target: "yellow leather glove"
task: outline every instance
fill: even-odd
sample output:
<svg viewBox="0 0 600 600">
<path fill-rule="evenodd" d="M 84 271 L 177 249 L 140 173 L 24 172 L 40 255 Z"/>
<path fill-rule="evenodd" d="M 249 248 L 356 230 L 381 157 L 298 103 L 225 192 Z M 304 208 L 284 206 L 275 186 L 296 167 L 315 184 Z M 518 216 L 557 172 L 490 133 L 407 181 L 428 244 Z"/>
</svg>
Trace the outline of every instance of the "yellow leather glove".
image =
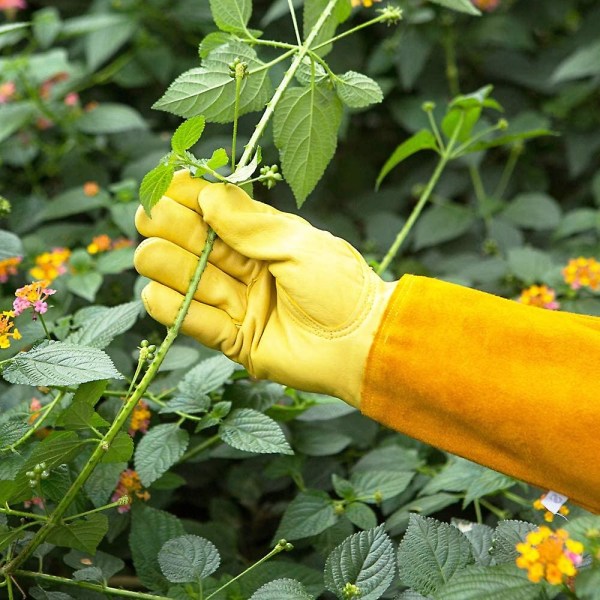
<svg viewBox="0 0 600 600">
<path fill-rule="evenodd" d="M 139 273 L 154 280 L 143 289 L 142 297 L 147 310 L 153 318 L 166 325 L 173 322 L 205 242 L 208 223 L 218 234 L 209 262 L 182 327 L 183 332 L 240 363 L 255 377 L 268 379 L 301 389 L 336 396 L 358 407 L 365 364 L 374 337 L 395 284 L 383 282 L 350 244 L 324 231 L 315 228 L 302 218 L 282 212 L 250 198 L 244 191 L 232 184 L 211 184 L 201 179 L 193 179 L 187 171 L 179 171 L 165 194 L 153 209 L 151 220 L 140 208 L 136 216 L 136 225 L 140 233 L 148 238 L 136 250 L 135 265 Z"/>
</svg>

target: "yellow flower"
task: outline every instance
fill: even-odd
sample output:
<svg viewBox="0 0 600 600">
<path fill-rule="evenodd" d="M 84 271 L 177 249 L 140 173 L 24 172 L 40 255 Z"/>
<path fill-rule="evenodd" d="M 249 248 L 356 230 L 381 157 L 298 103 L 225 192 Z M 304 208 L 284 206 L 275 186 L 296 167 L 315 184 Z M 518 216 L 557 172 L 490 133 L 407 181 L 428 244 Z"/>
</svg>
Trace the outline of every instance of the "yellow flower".
<svg viewBox="0 0 600 600">
<path fill-rule="evenodd" d="M 10 347 L 10 339 L 18 340 L 22 337 L 18 330 L 14 325 L 13 318 L 14 320 L 15 315 L 14 311 L 3 311 L 0 315 L 0 349 L 5 349 Z"/>
<path fill-rule="evenodd" d="M 91 254 L 95 254 L 107 251 L 111 249 L 111 239 L 107 234 L 103 234 L 94 237 L 92 241 L 87 247 L 87 251 Z"/>
<path fill-rule="evenodd" d="M 71 253 L 69 249 L 63 248 L 54 248 L 51 252 L 47 252 L 37 256 L 35 259 L 36 266 L 30 270 L 30 275 L 34 278 L 40 280 L 47 280 L 52 281 L 67 271 L 66 263 L 69 258 Z"/>
<path fill-rule="evenodd" d="M 556 292 L 551 288 L 545 285 L 534 285 L 522 291 L 518 301 L 519 302 L 527 305 L 554 310 L 559 309 L 559 304 L 556 300 Z"/>
<path fill-rule="evenodd" d="M 6 259 L 0 260 L 0 283 L 5 283 L 10 275 L 14 275 L 18 272 L 16 267 L 22 262 L 22 257 L 11 257 Z"/>
<path fill-rule="evenodd" d="M 140 400 L 134 409 L 132 415 L 129 429 L 128 431 L 129 435 L 133 437 L 137 431 L 144 433 L 146 433 L 150 423 L 151 413 L 147 403 L 142 400 Z"/>
<path fill-rule="evenodd" d="M 555 515 L 551 512 L 543 505 L 542 500 L 545 498 L 546 494 L 543 494 L 540 498 L 536 499 L 533 503 L 533 508 L 541 511 L 545 511 L 543 517 L 545 521 L 549 523 L 553 522 Z M 570 513 L 569 509 L 565 504 L 559 508 L 558 513 L 559 514 L 565 517 Z"/>
<path fill-rule="evenodd" d="M 551 585 L 558 585 L 562 583 L 565 577 L 571 577 L 575 575 L 582 561 L 583 547 L 581 543 L 570 539 L 567 531 L 563 529 L 553 531 L 546 526 L 541 526 L 527 535 L 525 542 L 517 543 L 516 548 L 520 555 L 516 560 L 516 565 L 520 568 L 527 570 L 529 580 L 536 583 L 545 578 Z"/>
<path fill-rule="evenodd" d="M 351 0 L 351 3 L 353 7 L 361 6 L 361 5 L 368 8 L 373 6 L 373 2 L 381 2 L 381 0 Z"/>
<path fill-rule="evenodd" d="M 600 263 L 594 258 L 589 258 L 580 257 L 570 260 L 562 272 L 565 281 L 572 289 L 576 290 L 582 287 L 588 287 L 595 291 L 600 290 Z"/>
<path fill-rule="evenodd" d="M 150 496 L 149 492 L 147 490 L 143 490 L 139 476 L 135 470 L 131 469 L 126 469 L 121 474 L 116 488 L 111 498 L 111 502 L 115 502 L 126 495 L 129 499 L 129 504 L 122 505 L 117 508 L 118 512 L 124 513 L 129 511 L 131 502 L 134 496 L 143 501 L 149 500 Z"/>
</svg>

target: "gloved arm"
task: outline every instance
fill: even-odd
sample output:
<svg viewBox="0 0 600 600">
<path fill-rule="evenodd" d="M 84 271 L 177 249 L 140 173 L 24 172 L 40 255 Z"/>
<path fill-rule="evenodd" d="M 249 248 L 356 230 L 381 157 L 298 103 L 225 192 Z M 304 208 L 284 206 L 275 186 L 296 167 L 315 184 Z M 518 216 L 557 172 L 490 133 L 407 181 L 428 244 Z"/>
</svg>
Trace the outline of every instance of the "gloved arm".
<svg viewBox="0 0 600 600">
<path fill-rule="evenodd" d="M 546 311 L 428 278 L 404 276 L 397 285 L 382 282 L 350 245 L 298 218 L 252 200 L 237 187 L 192 179 L 182 170 L 149 218 L 140 210 L 135 221 L 140 232 L 149 237 L 136 252 L 136 269 L 154 281 L 144 289 L 143 298 L 150 315 L 166 325 L 173 321 L 204 241 L 207 223 L 220 235 L 184 325 L 183 331 L 244 365 L 251 374 L 303 389 L 338 396 L 384 424 L 436 446 L 518 478 L 561 492 L 590 509 L 600 511 L 600 468 L 595 447 L 595 429 L 600 417 L 600 403 L 595 400 L 595 376 L 586 359 L 600 354 L 600 321 L 594 318 Z"/>
</svg>

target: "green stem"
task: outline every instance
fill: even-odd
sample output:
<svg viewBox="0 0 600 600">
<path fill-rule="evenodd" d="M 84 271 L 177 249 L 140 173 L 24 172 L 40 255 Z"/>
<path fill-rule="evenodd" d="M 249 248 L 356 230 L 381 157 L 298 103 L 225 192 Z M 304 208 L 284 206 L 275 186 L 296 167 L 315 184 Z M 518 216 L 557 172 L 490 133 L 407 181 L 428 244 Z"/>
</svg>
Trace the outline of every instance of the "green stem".
<svg viewBox="0 0 600 600">
<path fill-rule="evenodd" d="M 278 543 L 270 552 L 258 561 L 242 572 L 235 577 L 228 581 L 222 586 L 205 598 L 208 600 L 219 593 L 230 585 L 234 582 L 242 577 L 258 566 L 262 564 L 285 549 L 284 544 Z"/>
<path fill-rule="evenodd" d="M 451 24 L 448 24 L 445 28 L 443 40 L 443 44 L 445 52 L 446 62 L 446 75 L 451 96 L 455 97 L 460 94 L 459 75 L 456 58 L 455 43 L 455 36 Z"/>
<path fill-rule="evenodd" d="M 51 340 L 50 332 L 49 331 L 46 324 L 42 314 L 38 314 L 38 316 L 44 330 L 46 336 L 48 340 Z"/>
<path fill-rule="evenodd" d="M 167 353 L 177 336 L 205 268 L 217 234 L 209 227 L 207 234 L 206 242 L 187 291 L 174 323 L 168 330 L 166 337 L 157 351 L 154 359 L 134 392 L 125 404 L 71 486 L 53 512 L 48 521 L 34 536 L 20 553 L 3 568 L 2 572 L 10 574 L 22 564 L 47 537 L 54 526 L 60 523 L 63 515 L 74 500 L 80 490 L 102 459 L 115 438 L 127 421 L 131 413 L 154 378 Z"/>
<path fill-rule="evenodd" d="M 192 448 L 182 455 L 177 464 L 182 463 L 199 454 L 220 440 L 220 434 L 215 434 L 215 435 L 205 440 Z"/>
<path fill-rule="evenodd" d="M 294 52 L 298 49 L 297 45 L 287 43 L 273 40 L 268 40 L 257 38 L 253 36 L 249 36 L 248 38 L 239 38 L 256 45 L 260 45 L 291 50 Z"/>
<path fill-rule="evenodd" d="M 503 520 L 507 518 L 507 512 L 497 507 L 488 501 L 480 497 L 479 503 L 488 510 L 495 515 L 498 519 Z"/>
<path fill-rule="evenodd" d="M 248 71 L 247 75 L 251 76 L 262 71 L 269 69 L 273 66 L 286 59 L 292 55 L 296 52 L 298 48 L 294 45 L 291 50 L 289 50 L 278 57 L 274 59 L 267 63 L 265 63 L 259 67 L 255 69 Z"/>
<path fill-rule="evenodd" d="M 298 45 L 300 46 L 302 44 L 302 40 L 300 34 L 298 25 L 295 12 L 293 5 L 292 0 L 288 0 L 288 4 L 293 24 Z"/>
<path fill-rule="evenodd" d="M 0 508 L 0 514 L 5 514 L 9 516 L 17 516 L 25 518 L 33 519 L 41 521 L 46 521 L 47 517 L 43 515 L 39 515 L 34 513 L 29 513 L 27 512 L 14 510 L 7 507 L 8 508 Z"/>
<path fill-rule="evenodd" d="M 107 586 L 100 584 L 96 584 L 84 581 L 69 579 L 57 576 L 23 570 L 16 570 L 13 576 L 20 577 L 31 578 L 61 585 L 68 585 L 108 595 L 124 597 L 125 598 L 133 598 L 139 600 L 172 600 L 171 598 L 164 596 L 120 589 Z"/>
<path fill-rule="evenodd" d="M 439 129 L 433 115 L 433 109 L 429 110 L 426 110 L 427 115 L 430 125 L 431 129 L 435 136 L 441 153 L 445 152 L 445 145 Z"/>
<path fill-rule="evenodd" d="M 251 137 L 237 166 L 239 168 L 244 166 L 249 163 L 254 153 L 260 139 L 277 105 L 293 78 L 303 59 L 309 51 L 311 45 L 336 5 L 337 0 L 329 0 L 325 8 L 318 19 L 304 43 L 297 49 L 297 53 L 295 57 L 278 86 L 273 96 L 268 104 Z"/>
<path fill-rule="evenodd" d="M 87 511 L 63 518 L 63 522 L 65 522 L 86 516 L 94 513 L 103 511 L 123 505 L 121 501 L 116 501 L 109 504 Z"/>
<path fill-rule="evenodd" d="M 474 506 L 476 515 L 476 519 L 478 524 L 482 524 L 483 522 L 481 508 L 480 504 L 479 499 L 475 499 L 473 503 L 474 503 Z"/>
<path fill-rule="evenodd" d="M 475 135 L 456 149 L 453 154 L 453 158 L 458 158 L 463 154 L 469 152 L 469 148 L 476 142 L 488 135 L 500 129 L 500 125 L 497 124 L 485 129 L 481 131 Z"/>
<path fill-rule="evenodd" d="M 380 22 L 387 20 L 389 16 L 381 14 L 381 15 L 354 27 L 327 40 L 322 42 L 315 46 L 310 49 L 314 52 L 327 45 L 331 44 L 360 30 Z"/>
<path fill-rule="evenodd" d="M 129 387 L 127 392 L 124 397 L 125 401 L 131 394 L 138 377 L 142 369 L 146 359 L 143 359 L 139 356 L 137 366 Z"/>
<path fill-rule="evenodd" d="M 452 157 L 452 152 L 464 120 L 464 112 L 462 112 L 448 145 L 442 154 L 433 174 L 407 221 L 399 233 L 382 261 L 376 271 L 380 275 L 383 273 L 397 254 L 402 244 L 408 235 L 422 211 L 441 176 L 446 165 Z"/>
<path fill-rule="evenodd" d="M 31 428 L 18 440 L 14 444 L 0 448 L 0 453 L 8 450 L 13 451 L 19 446 L 29 439 L 35 432 L 41 428 L 41 426 L 53 409 L 65 396 L 65 391 L 60 391 L 54 399 L 42 409 L 44 413 L 38 417 Z"/>
<path fill-rule="evenodd" d="M 469 172 L 475 194 L 479 207 L 479 211 L 485 223 L 487 233 L 489 236 L 492 224 L 492 219 L 486 207 L 486 202 L 487 196 L 479 170 L 474 164 L 469 164 Z"/>
<path fill-rule="evenodd" d="M 523 144 L 516 142 L 511 148 L 510 154 L 504 169 L 500 180 L 494 192 L 493 197 L 500 200 L 503 196 L 505 192 L 519 157 L 523 150 Z"/>
</svg>

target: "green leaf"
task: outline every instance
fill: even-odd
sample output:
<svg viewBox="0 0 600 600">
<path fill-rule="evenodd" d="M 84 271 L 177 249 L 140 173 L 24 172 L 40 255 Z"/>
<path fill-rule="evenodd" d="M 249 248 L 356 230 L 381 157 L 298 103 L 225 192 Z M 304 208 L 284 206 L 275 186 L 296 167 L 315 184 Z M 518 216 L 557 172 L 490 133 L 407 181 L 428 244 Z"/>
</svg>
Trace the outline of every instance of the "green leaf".
<svg viewBox="0 0 600 600">
<path fill-rule="evenodd" d="M 346 506 L 344 514 L 351 522 L 359 528 L 364 530 L 371 529 L 377 526 L 377 516 L 373 510 L 368 505 L 361 502 L 353 502 Z"/>
<path fill-rule="evenodd" d="M 57 425 L 63 426 L 66 430 L 84 430 L 101 427 L 109 427 L 111 424 L 104 420 L 99 414 L 94 411 L 93 407 L 83 401 L 73 401 L 69 407 L 62 412 L 57 420 Z"/>
<path fill-rule="evenodd" d="M 424 515 L 435 513 L 461 500 L 460 496 L 447 493 L 439 493 L 430 496 L 426 496 L 412 500 L 397 510 L 388 517 L 386 521 L 387 530 L 393 533 L 405 530 L 414 511 Z"/>
<path fill-rule="evenodd" d="M 110 358 L 102 350 L 80 346 L 64 342 L 50 341 L 42 344 L 26 352 L 20 353 L 13 358 L 2 374 L 4 378 L 11 383 L 23 384 L 37 386 L 68 386 L 103 379 L 123 379 L 122 375 L 116 370 Z"/>
<path fill-rule="evenodd" d="M 180 153 L 192 147 L 201 137 L 205 127 L 205 119 L 202 114 L 187 120 L 180 125 L 172 136 L 171 142 L 171 146 L 174 152 L 178 152 Z"/>
<path fill-rule="evenodd" d="M 45 221 L 62 218 L 76 214 L 88 213 L 94 209 L 108 207 L 110 204 L 110 197 L 106 191 L 102 190 L 96 195 L 91 197 L 85 196 L 82 185 L 70 189 L 56 196 L 42 208 L 38 216 L 40 220 Z"/>
<path fill-rule="evenodd" d="M 258 589 L 250 598 L 250 600 L 313 600 L 313 596 L 309 594 L 301 583 L 293 579 L 283 578 L 269 582 Z"/>
<path fill-rule="evenodd" d="M 226 178 L 229 182 L 233 183 L 240 184 L 247 180 L 251 178 L 257 167 L 261 159 L 261 150 L 259 146 L 251 161 L 246 165 L 240 168 L 238 167 L 235 172 L 230 175 Z"/>
<path fill-rule="evenodd" d="M 68 336 L 65 341 L 69 343 L 95 348 L 102 349 L 109 345 L 114 338 L 130 329 L 140 316 L 141 305 L 140 301 L 136 300 L 131 302 L 108 308 L 95 306 L 93 313 L 85 309 L 76 314 L 74 322 L 80 328 Z"/>
<path fill-rule="evenodd" d="M 134 265 L 134 260 L 135 248 L 131 247 L 126 247 L 113 250 L 100 254 L 97 260 L 96 267 L 99 273 L 104 274 L 118 274 L 129 269 L 133 269 Z"/>
<path fill-rule="evenodd" d="M 24 536 L 26 532 L 22 530 L 16 529 L 11 529 L 4 525 L 0 523 L 0 553 L 2 553 L 10 544 Z"/>
<path fill-rule="evenodd" d="M 30 26 L 30 22 L 20 22 L 14 23 L 4 24 L 0 26 L 0 36 L 5 34 L 24 29 L 28 28 Z"/>
<path fill-rule="evenodd" d="M 479 566 L 470 568 L 460 573 L 448 583 L 438 590 L 434 597 L 437 600 L 479 600 L 483 598 L 492 598 L 496 600 L 535 600 L 541 598 L 542 587 L 529 581 L 526 572 L 513 565 L 499 565 L 501 566 L 483 567 Z"/>
<path fill-rule="evenodd" d="M 24 251 L 22 243 L 19 237 L 13 233 L 4 230 L 0 230 L 0 260 L 3 260 L 24 255 Z"/>
<path fill-rule="evenodd" d="M 396 496 L 406 489 L 414 476 L 414 472 L 409 472 L 374 470 L 376 471 L 362 472 L 353 474 L 350 480 L 356 492 L 356 496 L 365 502 L 370 503 L 378 503 Z M 381 498 L 375 499 L 376 494 Z"/>
<path fill-rule="evenodd" d="M 337 517 L 334 511 L 333 502 L 326 492 L 316 490 L 311 490 L 304 492 L 300 492 L 287 506 L 277 531 L 276 537 L 281 537 L 292 540 L 319 534 L 336 523 Z"/>
<path fill-rule="evenodd" d="M 98 28 L 86 35 L 84 43 L 87 65 L 88 69 L 92 72 L 117 52 L 126 42 L 132 38 L 139 26 L 140 25 L 127 14 L 120 13 L 110 26 Z"/>
<path fill-rule="evenodd" d="M 344 74 L 336 77 L 335 82 L 336 91 L 343 103 L 352 108 L 363 108 L 371 104 L 380 103 L 383 99 L 383 93 L 377 82 L 363 74 L 352 71 L 349 71 Z"/>
<path fill-rule="evenodd" d="M 516 480 L 503 474 L 487 468 L 479 466 L 479 475 L 471 480 L 467 488 L 465 497 L 463 503 L 463 509 L 472 501 L 486 495 L 495 493 L 501 490 L 507 489 L 515 485 Z"/>
<path fill-rule="evenodd" d="M 204 59 L 215 49 L 234 40 L 230 34 L 220 31 L 216 31 L 208 34 L 203 38 L 199 46 L 199 50 L 198 50 L 200 58 Z"/>
<path fill-rule="evenodd" d="M 73 398 L 72 404 L 79 402 L 84 402 L 90 406 L 94 407 L 103 394 L 109 381 L 103 380 L 98 380 L 82 384 L 78 388 Z"/>
<path fill-rule="evenodd" d="M 312 85 L 313 81 L 313 67 L 314 69 L 314 83 L 319 83 L 328 77 L 327 73 L 322 65 L 314 60 L 311 60 L 311 56 L 305 56 L 302 60 L 295 74 L 296 79 L 304 86 Z"/>
<path fill-rule="evenodd" d="M 167 190 L 173 178 L 175 170 L 173 165 L 161 163 L 145 175 L 140 186 L 139 197 L 140 195 L 140 202 L 148 216 L 151 217 L 151 210 L 161 198 Z"/>
<path fill-rule="evenodd" d="M 346 448 L 352 443 L 352 438 L 345 433 L 325 424 L 316 423 L 308 425 L 297 423 L 294 429 L 293 445 L 296 450 L 304 454 L 311 456 L 328 456 L 338 454 Z"/>
<path fill-rule="evenodd" d="M 144 436 L 137 446 L 135 453 L 135 468 L 143 485 L 147 487 L 161 476 L 180 459 L 189 444 L 189 434 L 184 430 L 179 428 L 176 423 L 158 425 L 150 429 Z"/>
<path fill-rule="evenodd" d="M 158 560 L 161 570 L 166 578 L 171 582 L 178 583 L 196 582 L 207 577 L 218 569 L 220 562 L 220 555 L 213 543 L 206 539 L 195 535 L 185 535 L 168 540 L 163 546 L 158 555 Z"/>
<path fill-rule="evenodd" d="M 51 529 L 50 533 L 47 538 L 47 541 L 58 546 L 64 546 L 77 549 L 94 555 L 97 547 L 108 531 L 108 518 L 104 514 L 95 513 L 74 522 L 58 525 Z"/>
<path fill-rule="evenodd" d="M 96 272 L 86 272 L 72 275 L 67 281 L 67 289 L 77 296 L 81 297 L 90 302 L 94 301 L 97 293 L 103 282 L 103 278 L 101 274 Z"/>
<path fill-rule="evenodd" d="M 158 562 L 158 554 L 163 545 L 169 540 L 185 534 L 183 526 L 176 517 L 166 512 L 147 506 L 142 503 L 138 503 L 131 508 L 132 520 L 129 544 L 136 573 L 142 583 L 152 591 L 164 593 L 168 590 L 168 582 L 162 574 Z"/>
<path fill-rule="evenodd" d="M 32 25 L 34 35 L 41 48 L 46 49 L 53 43 L 60 31 L 62 26 L 59 11 L 54 7 L 47 7 L 34 12 Z"/>
<path fill-rule="evenodd" d="M 388 175 L 390 171 L 400 163 L 417 152 L 427 149 L 439 151 L 436 139 L 432 132 L 428 130 L 420 130 L 397 147 L 387 160 L 378 175 L 376 182 L 376 188 L 379 188 L 384 178 Z"/>
<path fill-rule="evenodd" d="M 543 136 L 555 136 L 559 134 L 549 129 L 532 129 L 526 131 L 504 135 L 500 135 L 489 140 L 476 142 L 468 146 L 465 151 L 460 153 L 460 156 L 473 152 L 477 152 L 491 148 L 501 146 L 511 145 L 517 142 Z"/>
<path fill-rule="evenodd" d="M 417 223 L 414 230 L 414 247 L 418 250 L 458 238 L 469 230 L 476 221 L 476 216 L 471 210 L 460 205 L 448 202 L 444 204 L 431 207 L 421 217 Z"/>
<path fill-rule="evenodd" d="M 204 61 L 202 67 L 189 70 L 178 77 L 170 86 L 165 94 L 154 104 L 153 108 L 164 110 L 188 119 L 202 113 L 208 122 L 228 123 L 234 120 L 235 82 L 230 75 L 229 66 L 237 56 L 248 64 L 249 70 L 255 70 L 265 65 L 257 57 L 256 52 L 249 46 L 237 41 L 232 41 L 213 50 Z M 266 68 L 242 80 L 239 102 L 239 115 L 263 109 L 270 96 L 271 85 Z"/>
<path fill-rule="evenodd" d="M 333 37 L 339 24 L 345 21 L 351 15 L 351 4 L 346 0 L 338 0 L 330 15 L 323 24 L 312 45 L 313 48 L 325 41 Z M 312 29 L 321 16 L 327 5 L 329 0 L 305 0 L 304 4 L 303 21 L 303 28 L 304 40 L 308 37 Z M 328 44 L 316 51 L 322 57 L 331 50 L 333 44 Z"/>
<path fill-rule="evenodd" d="M 129 461 L 133 453 L 134 448 L 133 439 L 124 430 L 118 433 L 108 449 L 102 459 L 102 463 L 117 463 Z"/>
<path fill-rule="evenodd" d="M 339 597 L 344 597 L 344 589 L 347 583 L 355 584 L 360 592 L 360 600 L 376 600 L 382 596 L 394 578 L 396 573 L 394 548 L 390 539 L 384 531 L 384 525 L 372 529 L 356 533 L 348 538 L 331 552 L 326 561 L 324 577 L 326 587 Z"/>
<path fill-rule="evenodd" d="M 31 426 L 27 423 L 19 420 L 12 419 L 0 424 L 0 449 L 11 445 L 22 437 L 26 433 L 30 430 Z M 3 457 L 1 462 L 8 461 L 11 457 Z M 0 474 L 0 479 L 7 479 L 11 477 L 5 477 Z M 3 464 L 0 464 L 0 473 L 2 472 Z M 20 455 L 14 455 L 18 457 Z"/>
<path fill-rule="evenodd" d="M 508 251 L 508 266 L 513 275 L 527 284 L 532 284 L 542 282 L 547 274 L 553 267 L 553 263 L 550 257 L 546 253 L 530 247 L 513 248 Z"/>
<path fill-rule="evenodd" d="M 463 526 L 459 526 L 459 528 L 467 538 L 471 544 L 471 549 L 476 565 L 489 566 L 492 562 L 492 557 L 489 550 L 492 548 L 494 531 L 492 528 L 486 525 L 474 523 L 469 523 Z"/>
<path fill-rule="evenodd" d="M 210 6 L 214 22 L 221 31 L 228 32 L 247 32 L 247 25 L 252 13 L 252 0 L 210 0 Z"/>
<path fill-rule="evenodd" d="M 554 233 L 554 238 L 557 239 L 568 237 L 574 234 L 596 229 L 600 220 L 599 216 L 600 214 L 597 210 L 590 208 L 580 208 L 571 211 L 564 215 Z"/>
<path fill-rule="evenodd" d="M 398 554 L 399 575 L 402 583 L 414 589 L 425 596 L 430 595 L 453 578 L 455 574 L 465 568 L 468 563 L 472 561 L 469 541 L 457 528 L 428 517 L 411 515 L 407 531 L 399 547 Z"/>
<path fill-rule="evenodd" d="M 559 64 L 552 76 L 552 81 L 558 83 L 595 75 L 600 72 L 600 41 L 595 41 L 582 47 L 578 47 L 576 51 Z"/>
<path fill-rule="evenodd" d="M 127 462 L 119 462 L 121 463 L 101 464 L 97 465 L 84 485 L 84 490 L 94 507 L 98 508 L 107 504 L 113 492 L 117 486 L 121 472 L 127 468 Z"/>
<path fill-rule="evenodd" d="M 28 590 L 32 598 L 36 600 L 73 600 L 73 597 L 63 592 L 49 591 L 39 587 L 33 587 Z"/>
<path fill-rule="evenodd" d="M 537 528 L 534 524 L 522 521 L 514 520 L 506 520 L 498 523 L 493 535 L 493 542 L 491 552 L 495 564 L 509 563 L 513 564 L 519 554 L 515 548 L 517 543 L 524 542 L 528 533 Z"/>
<path fill-rule="evenodd" d="M 509 221 L 518 226 L 541 231 L 555 228 L 559 225 L 562 214 L 559 204 L 552 198 L 544 193 L 536 192 L 518 194 L 508 205 L 502 214 Z"/>
<path fill-rule="evenodd" d="M 434 3 L 456 11 L 478 16 L 482 14 L 473 4 L 470 0 L 428 0 Z"/>
<path fill-rule="evenodd" d="M 31 119 L 35 112 L 34 106 L 28 102 L 13 102 L 0 105 L 0 142 L 4 141 Z"/>
<path fill-rule="evenodd" d="M 274 141 L 280 153 L 283 174 L 295 195 L 298 207 L 302 206 L 307 197 L 321 178 L 334 154 L 337 144 L 337 134 L 343 112 L 341 102 L 334 92 L 322 84 L 306 88 L 288 88 L 275 110 L 274 121 Z"/>
<path fill-rule="evenodd" d="M 103 103 L 90 111 L 85 113 L 77 120 L 75 124 L 78 130 L 84 133 L 91 134 L 110 134 L 119 133 L 136 129 L 147 129 L 148 126 L 142 115 L 128 105 L 115 103 Z"/>
<path fill-rule="evenodd" d="M 262 413 L 255 410 L 242 408 L 231 411 L 220 427 L 219 434 L 223 441 L 236 449 L 248 452 L 294 454 L 287 441 L 278 423 Z"/>
<path fill-rule="evenodd" d="M 600 570 L 591 568 L 580 571 L 575 580 L 575 591 L 579 600 L 600 600 Z"/>
</svg>

